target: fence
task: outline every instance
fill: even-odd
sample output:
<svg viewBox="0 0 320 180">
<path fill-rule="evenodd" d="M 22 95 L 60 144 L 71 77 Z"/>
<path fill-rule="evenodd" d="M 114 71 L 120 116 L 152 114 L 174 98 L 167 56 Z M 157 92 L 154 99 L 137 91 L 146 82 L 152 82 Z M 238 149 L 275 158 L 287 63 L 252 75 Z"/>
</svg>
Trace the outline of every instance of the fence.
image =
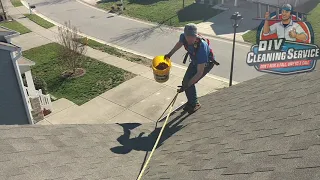
<svg viewBox="0 0 320 180">
<path fill-rule="evenodd" d="M 43 94 L 41 89 L 38 90 L 38 95 L 39 97 L 42 110 L 45 108 L 45 109 L 53 111 L 52 110 L 52 104 L 51 99 L 49 94 L 45 95 Z"/>
<path fill-rule="evenodd" d="M 49 94 L 45 95 L 43 94 L 41 89 L 35 91 L 38 93 L 36 93 L 39 98 L 42 111 L 45 107 L 45 109 L 53 111 L 52 110 L 52 105 L 51 98 Z M 31 110 L 32 110 L 31 103 L 29 99 L 30 98 L 27 98 L 28 105 Z M 27 96 L 28 97 L 30 96 L 28 90 L 26 86 L 25 89 L 24 87 L 25 91 L 25 92 Z"/>
</svg>

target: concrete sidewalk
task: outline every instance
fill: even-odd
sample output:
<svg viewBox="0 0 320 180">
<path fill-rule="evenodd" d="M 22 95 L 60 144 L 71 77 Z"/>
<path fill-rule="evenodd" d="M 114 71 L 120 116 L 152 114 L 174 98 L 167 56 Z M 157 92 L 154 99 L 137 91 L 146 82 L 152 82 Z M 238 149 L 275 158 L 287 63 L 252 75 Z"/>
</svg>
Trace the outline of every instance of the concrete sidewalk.
<svg viewBox="0 0 320 180">
<path fill-rule="evenodd" d="M 86 55 L 108 64 L 124 69 L 137 75 L 137 76 L 102 94 L 88 102 L 80 106 L 78 106 L 71 102 L 63 98 L 53 102 L 53 113 L 47 116 L 45 120 L 38 124 L 81 124 L 104 123 L 127 122 L 138 122 L 142 123 L 156 121 L 175 96 L 177 86 L 181 84 L 185 69 L 176 67 L 172 68 L 169 81 L 163 84 L 157 83 L 154 79 L 152 69 L 143 65 L 131 62 L 91 48 L 87 46 L 88 50 Z M 32 32 L 22 35 L 13 39 L 13 43 L 17 44 L 25 50 L 52 42 L 57 42 L 57 26 L 47 29 L 43 28 L 21 15 L 29 11 L 25 8 L 15 8 L 11 5 L 8 9 L 9 13 L 19 22 L 31 30 Z M 213 92 L 220 88 L 227 86 L 227 83 L 210 77 L 204 77 L 197 85 L 198 95 L 202 96 L 208 93 Z M 177 108 L 186 102 L 186 98 L 184 94 L 180 94 L 173 108 Z"/>
</svg>

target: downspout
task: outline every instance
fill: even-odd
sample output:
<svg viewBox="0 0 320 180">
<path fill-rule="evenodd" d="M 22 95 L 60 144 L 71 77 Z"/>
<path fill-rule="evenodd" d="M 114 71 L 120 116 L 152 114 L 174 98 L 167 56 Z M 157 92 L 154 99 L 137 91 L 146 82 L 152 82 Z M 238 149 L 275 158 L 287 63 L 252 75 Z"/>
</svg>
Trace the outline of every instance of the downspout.
<svg viewBox="0 0 320 180">
<path fill-rule="evenodd" d="M 11 51 L 11 56 L 13 63 L 13 64 L 15 71 L 17 80 L 19 84 L 20 92 L 23 98 L 24 107 L 26 112 L 29 123 L 30 124 L 34 124 L 33 121 L 32 115 L 28 107 L 28 106 L 24 92 L 23 87 L 24 87 L 22 79 L 20 75 L 21 74 L 17 64 L 17 60 L 22 56 L 22 52 L 20 47 L 17 47 L 17 50 L 16 50 L 18 53 L 16 57 L 13 57 L 14 51 Z"/>
</svg>

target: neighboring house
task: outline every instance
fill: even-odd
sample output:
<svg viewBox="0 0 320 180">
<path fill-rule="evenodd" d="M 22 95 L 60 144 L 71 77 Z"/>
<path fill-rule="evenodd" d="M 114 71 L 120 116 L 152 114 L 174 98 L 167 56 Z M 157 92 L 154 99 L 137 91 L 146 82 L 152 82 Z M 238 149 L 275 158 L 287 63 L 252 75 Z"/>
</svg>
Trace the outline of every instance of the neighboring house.
<svg viewBox="0 0 320 180">
<path fill-rule="evenodd" d="M 49 95 L 43 95 L 41 91 L 37 91 L 35 88 L 30 68 L 30 66 L 34 65 L 35 63 L 22 57 L 22 52 L 21 48 L 11 43 L 11 38 L 15 37 L 19 35 L 19 33 L 6 28 L 0 26 L 0 97 L 0 124 L 32 124 L 36 121 L 43 119 L 43 109 L 46 108 L 51 110 L 51 101 Z M 25 88 L 21 74 L 25 74 L 27 85 Z"/>
<path fill-rule="evenodd" d="M 268 4 L 272 5 L 281 6 L 284 4 L 290 4 L 295 7 L 305 3 L 311 0 L 248 0 L 250 3 L 250 1 L 253 2 L 259 2 Z"/>
</svg>

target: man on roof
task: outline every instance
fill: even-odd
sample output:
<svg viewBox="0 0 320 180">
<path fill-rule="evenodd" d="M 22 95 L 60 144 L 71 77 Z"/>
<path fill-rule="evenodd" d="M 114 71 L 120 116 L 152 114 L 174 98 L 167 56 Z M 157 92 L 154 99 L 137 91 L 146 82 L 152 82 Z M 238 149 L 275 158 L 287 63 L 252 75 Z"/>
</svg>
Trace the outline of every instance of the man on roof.
<svg viewBox="0 0 320 180">
<path fill-rule="evenodd" d="M 265 17 L 265 24 L 264 22 L 263 32 L 265 36 L 277 33 L 278 38 L 285 38 L 286 40 L 293 41 L 300 40 L 305 41 L 309 38 L 305 32 L 300 25 L 292 20 L 292 6 L 289 4 L 285 4 L 282 7 L 282 11 L 281 13 L 282 17 L 282 21 L 275 23 L 274 24 L 270 26 L 269 24 L 270 14 L 269 12 L 266 12 Z"/>
<path fill-rule="evenodd" d="M 214 65 L 220 65 L 215 60 L 215 58 L 209 45 L 209 41 L 201 37 L 197 32 L 197 28 L 195 24 L 191 23 L 185 26 L 184 31 L 185 32 L 180 35 L 180 39 L 169 53 L 165 55 L 165 59 L 169 58 L 178 50 L 183 46 L 184 46 L 187 52 L 184 60 L 184 64 L 188 56 L 190 56 L 191 61 L 187 69 L 182 82 L 182 86 L 176 91 L 180 93 L 184 91 L 188 100 L 183 109 L 188 112 L 192 113 L 198 110 L 201 106 L 198 100 L 196 90 L 195 84 L 201 79 L 212 69 Z"/>
</svg>

